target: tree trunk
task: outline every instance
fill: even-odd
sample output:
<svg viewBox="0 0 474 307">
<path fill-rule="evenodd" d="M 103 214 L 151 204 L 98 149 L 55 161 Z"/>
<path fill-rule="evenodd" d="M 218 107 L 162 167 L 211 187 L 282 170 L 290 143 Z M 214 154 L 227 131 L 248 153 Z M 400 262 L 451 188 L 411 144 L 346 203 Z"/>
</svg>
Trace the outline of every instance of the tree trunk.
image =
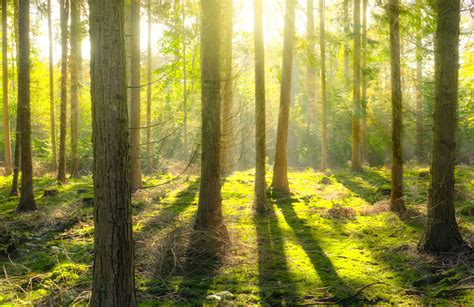
<svg viewBox="0 0 474 307">
<path fill-rule="evenodd" d="M 151 0 L 148 0 L 147 5 L 147 24 L 148 28 L 147 39 L 147 98 L 146 125 L 147 125 L 146 132 L 146 169 L 148 174 L 152 174 L 152 155 L 151 132 L 151 111 L 152 89 L 152 58 L 151 39 L 152 23 Z"/>
<path fill-rule="evenodd" d="M 89 0 L 91 45 L 91 95 L 92 99 L 94 175 L 94 221 L 95 225 L 94 240 L 94 274 L 91 306 L 136 306 L 133 253 L 129 156 L 126 71 L 123 18 L 124 14 L 123 0 Z"/>
<path fill-rule="evenodd" d="M 29 0 L 19 0 L 19 47 L 18 88 L 18 103 L 20 106 L 20 113 L 18 114 L 21 123 L 20 127 L 21 141 L 21 183 L 20 200 L 16 211 L 21 212 L 32 211 L 37 209 L 34 196 L 33 187 L 33 176 L 32 159 L 31 136 L 30 105 L 30 48 L 29 35 L 30 29 L 29 6 Z"/>
<path fill-rule="evenodd" d="M 52 156 L 51 167 L 51 172 L 57 172 L 57 159 L 56 136 L 55 111 L 54 84 L 54 71 L 53 64 L 54 66 L 53 55 L 53 37 L 52 30 L 51 7 L 51 0 L 48 0 L 47 4 L 48 26 L 48 35 L 49 57 L 49 76 L 50 110 L 50 131 Z"/>
<path fill-rule="evenodd" d="M 140 111 L 141 107 L 140 98 L 140 47 L 140 0 L 131 0 L 131 13 L 130 17 L 131 29 L 131 96 L 131 110 L 130 118 L 131 122 L 130 127 L 131 128 L 130 139 L 131 147 L 130 151 L 131 167 L 131 183 L 132 191 L 136 191 L 142 187 L 141 163 L 140 156 Z"/>
<path fill-rule="evenodd" d="M 280 105 L 275 153 L 275 159 L 273 173 L 272 187 L 277 190 L 283 193 L 290 193 L 287 171 L 287 147 L 288 137 L 289 115 L 289 109 L 291 97 L 291 90 L 292 70 L 294 47 L 295 17 L 295 12 L 296 0 L 286 0 L 285 26 L 284 33 L 283 53 L 282 74 L 282 78 L 280 98 Z"/>
<path fill-rule="evenodd" d="M 17 108 L 16 131 L 16 137 L 14 153 L 14 163 L 12 183 L 10 194 L 12 196 L 19 196 L 18 187 L 18 181 L 21 162 L 20 156 L 21 152 L 21 132 L 20 128 L 21 124 L 19 115 L 21 112 L 21 106 L 18 102 L 18 93 L 17 96 Z M 16 57 L 16 66 L 19 67 L 19 20 L 19 5 L 18 0 L 13 0 L 14 8 L 14 23 L 13 21 L 15 39 Z"/>
<path fill-rule="evenodd" d="M 416 48 L 416 150 L 415 148 L 417 160 L 420 164 L 425 162 L 424 145 L 424 141 L 423 139 L 424 135 L 423 131 L 424 127 L 423 100 L 423 90 L 422 86 L 423 72 L 423 63 L 422 40 L 422 4 L 423 6 L 422 0 L 417 0 L 417 21 Z"/>
<path fill-rule="evenodd" d="M 185 22 L 186 24 L 185 4 L 185 0 L 182 0 L 182 33 L 183 37 L 182 48 L 183 75 L 183 136 L 184 140 L 183 141 L 184 145 L 183 147 L 183 151 L 185 155 L 188 153 L 187 120 L 188 113 L 187 102 L 188 98 L 187 81 L 187 58 L 186 33 L 186 29 Z"/>
<path fill-rule="evenodd" d="M 80 82 L 80 75 L 82 58 L 81 53 L 81 27 L 80 12 L 81 0 L 72 0 L 71 5 L 71 56 L 70 60 L 71 74 L 71 112 L 70 116 L 71 134 L 71 168 L 70 173 L 71 177 L 79 177 L 78 152 L 78 132 L 79 112 Z"/>
<path fill-rule="evenodd" d="M 458 86 L 459 51 L 460 15 L 460 0 L 437 0 L 437 24 L 435 44 L 435 86 L 434 129 L 432 155 L 431 177 L 428 200 L 428 212 L 426 226 L 418 247 L 423 251 L 438 252 L 445 252 L 463 248 L 465 244 L 460 233 L 456 222 L 454 200 L 454 183 L 455 151 L 456 147 L 455 140 Z"/>
<path fill-rule="evenodd" d="M 254 202 L 256 211 L 262 213 L 267 210 L 266 189 L 265 172 L 266 174 L 266 134 L 265 111 L 266 98 L 265 95 L 265 62 L 264 47 L 263 24 L 262 20 L 263 10 L 262 0 L 254 0 L 254 33 L 255 55 L 255 104 L 256 102 L 255 112 L 256 132 L 255 130 L 256 142 L 256 160 L 255 183 L 255 195 Z"/>
<path fill-rule="evenodd" d="M 199 230 L 207 230 L 216 231 L 223 227 L 222 205 L 220 177 L 221 122 L 220 117 L 220 47 L 221 49 L 220 13 L 221 6 L 218 0 L 201 0 L 202 17 L 201 18 L 201 82 L 202 86 L 201 90 L 202 110 L 202 146 L 201 169 L 201 178 L 198 208 L 195 228 Z"/>
<path fill-rule="evenodd" d="M 221 168 L 223 174 L 229 174 L 232 169 L 232 142 L 234 135 L 232 107 L 233 103 L 233 71 L 232 67 L 233 63 L 232 43 L 233 31 L 233 0 L 226 0 L 221 3 L 223 10 L 222 18 L 223 34 L 222 38 L 223 64 L 222 70 L 223 72 L 223 92 L 221 114 L 222 125 L 221 142 Z"/>
<path fill-rule="evenodd" d="M 68 42 L 68 26 L 69 4 L 69 0 L 60 0 L 60 13 L 61 35 L 61 48 L 62 52 L 61 59 L 61 95 L 60 118 L 59 162 L 57 180 L 61 183 L 66 183 L 66 141 L 67 109 L 67 86 Z"/>
<path fill-rule="evenodd" d="M 368 151 L 368 147 L 367 124 L 368 108 L 367 85 L 367 0 L 363 0 L 362 8 L 363 8 L 362 14 L 363 18 L 362 29 L 362 60 L 361 67 L 362 71 L 361 92 L 362 115 L 361 126 L 361 136 L 362 146 L 361 153 L 363 162 L 369 164 Z"/>
<path fill-rule="evenodd" d="M 315 46 L 314 19 L 314 0 L 307 0 L 307 30 L 306 32 L 308 44 L 308 48 L 307 53 L 308 53 L 307 74 L 307 91 L 308 123 L 308 127 L 311 127 L 315 118 L 316 110 L 315 112 L 316 106 L 315 92 L 316 84 L 316 71 L 315 67 L 316 63 Z"/>
<path fill-rule="evenodd" d="M 7 176 L 11 174 L 12 172 L 11 145 L 10 136 L 9 106 L 8 95 L 8 47 L 7 34 L 8 30 L 7 23 L 7 0 L 2 0 L 2 63 L 3 101 L 3 117 L 4 139 L 5 158 L 4 165 L 4 174 Z"/>
<path fill-rule="evenodd" d="M 360 0 L 354 0 L 354 46 L 353 81 L 353 104 L 352 127 L 352 171 L 357 172 L 363 171 L 360 159 L 360 115 L 361 111 L 360 100 L 361 75 L 360 56 L 360 43 L 361 39 L 360 34 Z"/>
<path fill-rule="evenodd" d="M 403 163 L 401 137 L 403 128 L 402 119 L 402 100 L 401 81 L 400 58 L 400 44 L 399 21 L 399 0 L 390 0 L 388 10 L 390 29 L 390 42 L 391 64 L 391 90 L 392 112 L 392 125 L 391 164 L 391 210 L 397 212 L 401 212 L 405 211 L 403 195 Z"/>
<path fill-rule="evenodd" d="M 321 158 L 321 162 L 320 167 L 321 171 L 325 171 L 328 166 L 328 140 L 327 117 L 327 108 L 326 85 L 326 70 L 325 41 L 325 0 L 320 0 L 319 3 L 320 25 L 320 46 L 321 68 L 321 94 L 322 116 L 322 137 Z"/>
<path fill-rule="evenodd" d="M 345 80 L 346 84 L 349 84 L 350 79 L 349 66 L 349 42 L 350 32 L 349 27 L 350 23 L 349 16 L 349 0 L 344 0 L 344 72 Z"/>
</svg>

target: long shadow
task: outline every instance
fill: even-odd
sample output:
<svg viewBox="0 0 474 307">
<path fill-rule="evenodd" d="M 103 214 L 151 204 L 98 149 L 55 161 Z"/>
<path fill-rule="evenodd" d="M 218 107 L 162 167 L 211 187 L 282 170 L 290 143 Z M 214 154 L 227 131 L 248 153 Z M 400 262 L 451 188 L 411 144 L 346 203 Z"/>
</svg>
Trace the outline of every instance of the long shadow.
<svg viewBox="0 0 474 307">
<path fill-rule="evenodd" d="M 291 277 L 289 272 L 287 260 L 284 251 L 284 239 L 275 214 L 273 206 L 269 206 L 269 211 L 264 215 L 254 214 L 254 220 L 257 233 L 258 255 L 259 287 L 261 303 L 272 305 L 281 305 L 290 303 L 294 303 L 297 296 L 295 285 L 291 281 Z"/>
<path fill-rule="evenodd" d="M 332 294 L 333 298 L 329 303 L 343 299 L 349 295 L 348 291 L 351 289 L 339 275 L 331 261 L 324 251 L 318 238 L 314 236 L 311 228 L 305 224 L 305 221 L 300 219 L 294 209 L 292 205 L 300 200 L 285 196 L 279 198 L 277 194 L 274 199 L 282 212 L 285 220 L 292 229 L 298 242 L 306 253 L 325 287 L 330 287 L 329 292 Z M 348 300 L 341 301 L 340 303 L 354 303 L 358 302 L 356 296 L 352 301 Z"/>
<path fill-rule="evenodd" d="M 371 173 L 350 174 L 342 173 L 338 173 L 334 175 L 338 182 L 342 184 L 348 189 L 354 193 L 359 197 L 363 199 L 369 203 L 373 203 L 385 197 L 376 190 L 383 185 L 389 185 L 390 181 L 375 172 L 369 172 Z M 368 182 L 371 187 L 366 187 L 352 179 L 350 179 L 354 177 L 359 177 Z M 385 195 L 386 198 L 390 195 Z M 372 178 L 376 176 L 376 179 Z"/>
</svg>

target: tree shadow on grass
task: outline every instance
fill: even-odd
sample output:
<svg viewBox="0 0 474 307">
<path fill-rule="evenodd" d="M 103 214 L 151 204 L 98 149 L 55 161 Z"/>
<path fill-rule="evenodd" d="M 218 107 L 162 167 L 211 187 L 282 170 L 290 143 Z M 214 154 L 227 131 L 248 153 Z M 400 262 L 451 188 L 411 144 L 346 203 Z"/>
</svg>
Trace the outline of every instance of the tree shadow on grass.
<svg viewBox="0 0 474 307">
<path fill-rule="evenodd" d="M 269 211 L 264 215 L 254 214 L 254 221 L 256 226 L 258 250 L 258 258 L 259 286 L 261 303 L 272 305 L 281 305 L 293 302 L 297 297 L 295 285 L 292 283 L 287 261 L 284 251 L 283 236 L 276 217 L 273 206 L 269 206 Z"/>
<path fill-rule="evenodd" d="M 363 199 L 369 203 L 374 203 L 379 200 L 390 195 L 383 195 L 383 188 L 382 191 L 377 190 L 382 187 L 390 185 L 390 181 L 376 172 L 368 170 L 367 172 L 361 173 L 353 174 L 355 173 L 339 173 L 334 175 L 338 182 L 345 186 L 346 188 L 354 193 L 359 197 Z M 353 179 L 356 177 L 360 178 L 370 184 L 370 186 L 365 186 L 361 183 Z"/>
</svg>

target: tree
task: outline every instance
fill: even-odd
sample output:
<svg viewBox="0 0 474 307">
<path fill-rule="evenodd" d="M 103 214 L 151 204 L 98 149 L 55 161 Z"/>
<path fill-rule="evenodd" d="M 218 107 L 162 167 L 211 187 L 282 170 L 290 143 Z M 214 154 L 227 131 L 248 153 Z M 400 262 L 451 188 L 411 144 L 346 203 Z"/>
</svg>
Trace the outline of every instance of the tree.
<svg viewBox="0 0 474 307">
<path fill-rule="evenodd" d="M 29 40 L 30 24 L 29 11 L 30 7 L 29 0 L 19 0 L 19 52 L 18 56 L 19 60 L 18 73 L 18 94 L 19 114 L 21 141 L 21 183 L 20 200 L 16 211 L 21 212 L 33 211 L 37 209 L 33 191 L 33 180 L 31 136 L 30 101 L 30 44 Z"/>
<path fill-rule="evenodd" d="M 255 132 L 256 142 L 256 160 L 255 183 L 255 196 L 254 200 L 256 211 L 261 213 L 267 210 L 265 171 L 266 149 L 265 106 L 266 102 L 265 93 L 265 66 L 264 43 L 262 18 L 263 12 L 262 0 L 254 0 L 254 33 L 255 55 L 255 116 L 256 128 Z"/>
<path fill-rule="evenodd" d="M 126 69 L 123 20 L 124 4 L 122 0 L 89 0 L 90 14 L 91 58 L 91 89 L 93 120 L 93 148 L 94 164 L 93 169 L 94 193 L 94 267 L 91 306 L 136 306 L 134 275 L 131 204 L 130 170 L 128 129 Z"/>
<path fill-rule="evenodd" d="M 79 105 L 80 87 L 81 89 L 80 81 L 82 56 L 81 55 L 81 23 L 80 12 L 81 0 L 73 0 L 71 3 L 71 53 L 70 60 L 71 104 L 70 124 L 71 128 L 71 168 L 70 173 L 71 177 L 79 177 L 78 152 Z"/>
<path fill-rule="evenodd" d="M 201 73 L 202 131 L 201 177 L 198 207 L 195 228 L 198 230 L 206 230 L 217 231 L 223 227 L 222 205 L 220 175 L 220 151 L 221 147 L 220 140 L 221 127 L 220 112 L 220 52 L 221 46 L 220 21 L 221 5 L 219 0 L 201 0 L 201 8 L 202 12 L 201 23 Z"/>
<path fill-rule="evenodd" d="M 147 107 L 146 116 L 146 156 L 146 170 L 149 175 L 152 171 L 152 155 L 151 148 L 152 150 L 151 137 L 151 111 L 152 89 L 152 58 L 151 39 L 152 23 L 151 0 L 148 0 L 147 5 L 147 25 L 148 29 L 147 34 L 147 98 L 146 103 Z"/>
<path fill-rule="evenodd" d="M 433 124 L 434 128 L 430 183 L 428 201 L 428 213 L 425 228 L 418 248 L 423 251 L 438 252 L 445 252 L 466 247 L 458 228 L 455 215 L 454 196 L 454 175 L 456 143 L 455 142 L 456 116 L 458 100 L 459 41 L 460 25 L 460 0 L 438 0 L 436 7 L 437 21 L 435 45 L 435 94 Z"/>
<path fill-rule="evenodd" d="M 232 168 L 232 153 L 233 125 L 232 104 L 233 106 L 233 71 L 232 67 L 233 63 L 232 41 L 233 33 L 233 0 L 224 0 L 221 5 L 224 8 L 222 16 L 223 34 L 222 38 L 223 64 L 223 90 L 221 114 L 222 120 L 221 160 L 222 174 L 228 174 Z"/>
<path fill-rule="evenodd" d="M 390 29 L 391 79 L 392 122 L 391 167 L 391 210 L 397 212 L 401 212 L 405 211 L 403 195 L 403 163 L 401 137 L 403 127 L 402 120 L 402 100 L 401 81 L 400 58 L 400 43 L 399 20 L 399 0 L 390 0 L 388 10 Z"/>
<path fill-rule="evenodd" d="M 60 0 L 60 13 L 61 35 L 61 92 L 60 115 L 59 161 L 57 179 L 61 183 L 66 183 L 66 143 L 67 99 L 67 88 L 68 42 L 68 26 L 69 4 L 69 0 Z"/>
<path fill-rule="evenodd" d="M 291 97 L 292 66 L 293 62 L 295 22 L 295 12 L 296 0 L 286 0 L 285 26 L 284 33 L 283 53 L 282 76 L 280 98 L 280 106 L 278 122 L 276 146 L 275 151 L 275 159 L 273 173 L 272 187 L 277 190 L 283 193 L 290 193 L 287 171 L 287 146 L 288 136 L 289 114 L 289 109 Z"/>
<path fill-rule="evenodd" d="M 328 140 L 327 117 L 327 108 L 326 85 L 326 70 L 325 41 L 325 0 L 320 0 L 319 3 L 320 25 L 320 46 L 321 68 L 321 94 L 322 116 L 322 134 L 321 161 L 320 168 L 323 172 L 327 168 L 328 150 Z"/>
<path fill-rule="evenodd" d="M 131 186 L 133 191 L 140 189 L 142 187 L 142 183 L 140 149 L 140 88 L 140 24 L 140 0 L 132 0 L 131 3 L 130 17 L 131 31 L 131 62 L 130 66 L 131 74 L 131 91 L 130 128 L 130 139 L 131 147 L 130 151 L 131 165 Z"/>
<path fill-rule="evenodd" d="M 8 32 L 7 23 L 7 0 L 2 0 L 2 76 L 3 98 L 3 117 L 4 139 L 5 161 L 4 171 L 5 175 L 10 175 L 12 172 L 11 145 L 10 138 L 10 127 L 8 102 L 8 51 L 7 30 Z"/>
<path fill-rule="evenodd" d="M 352 171 L 357 172 L 363 171 L 360 159 L 360 113 L 361 108 L 360 103 L 360 94 L 361 80 L 360 43 L 361 39 L 360 34 L 360 0 L 354 0 L 354 47 L 353 80 L 353 104 L 352 127 Z"/>
<path fill-rule="evenodd" d="M 316 103 L 315 92 L 316 85 L 315 52 L 315 44 L 314 21 L 314 0 L 307 0 L 307 12 L 306 10 L 307 17 L 307 28 L 306 33 L 308 44 L 307 51 L 308 55 L 307 74 L 307 100 L 308 110 L 308 127 L 310 127 L 315 117 L 315 107 Z"/>
<path fill-rule="evenodd" d="M 18 187 L 18 181 L 21 163 L 20 150 L 21 152 L 21 125 L 20 118 L 19 114 L 21 113 L 21 105 L 17 102 L 17 108 L 16 131 L 16 138 L 14 152 L 14 161 L 13 175 L 11 189 L 9 195 L 12 196 L 19 196 Z M 16 58 L 16 63 L 18 68 L 19 66 L 19 12 L 19 5 L 18 0 L 13 0 L 14 8 L 14 23 L 13 21 L 14 28 L 15 40 Z"/>
<path fill-rule="evenodd" d="M 361 111 L 362 115 L 361 122 L 361 136 L 362 150 L 361 148 L 362 161 L 365 163 L 369 163 L 368 154 L 368 147 L 367 124 L 367 107 L 368 103 L 367 92 L 367 0 L 362 0 L 362 14 L 363 18 L 362 27 L 362 55 L 361 68 L 362 72 L 361 85 Z"/>
<path fill-rule="evenodd" d="M 416 28 L 416 148 L 415 150 L 417 159 L 419 163 L 425 162 L 424 144 L 423 137 L 423 120 L 424 116 L 423 111 L 423 89 L 422 85 L 423 71 L 423 57 L 422 34 L 422 0 L 417 0 Z"/>
<path fill-rule="evenodd" d="M 51 0 L 47 0 L 48 34 L 49 60 L 49 95 L 50 101 L 50 131 L 52 156 L 51 169 L 53 172 L 57 172 L 57 159 L 56 136 L 55 111 L 54 84 L 54 71 L 53 64 L 54 66 L 53 55 L 53 37 L 52 30 L 51 7 Z"/>
<path fill-rule="evenodd" d="M 344 0 L 344 75 L 346 83 L 349 83 L 350 78 L 349 69 L 349 39 L 350 35 L 349 24 L 350 24 L 349 17 L 349 0 Z"/>
</svg>

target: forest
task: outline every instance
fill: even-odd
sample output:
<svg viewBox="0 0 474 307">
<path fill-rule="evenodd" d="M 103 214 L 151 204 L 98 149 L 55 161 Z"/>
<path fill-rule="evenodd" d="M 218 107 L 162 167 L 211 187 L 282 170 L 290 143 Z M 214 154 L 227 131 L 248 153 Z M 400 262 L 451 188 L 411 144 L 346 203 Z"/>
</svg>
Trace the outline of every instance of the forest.
<svg viewBox="0 0 474 307">
<path fill-rule="evenodd" d="M 1 30 L 2 98 L 0 140 L 0 306 L 213 306 L 420 305 L 474 305 L 474 9 L 471 0 L 1 0 Z"/>
</svg>

